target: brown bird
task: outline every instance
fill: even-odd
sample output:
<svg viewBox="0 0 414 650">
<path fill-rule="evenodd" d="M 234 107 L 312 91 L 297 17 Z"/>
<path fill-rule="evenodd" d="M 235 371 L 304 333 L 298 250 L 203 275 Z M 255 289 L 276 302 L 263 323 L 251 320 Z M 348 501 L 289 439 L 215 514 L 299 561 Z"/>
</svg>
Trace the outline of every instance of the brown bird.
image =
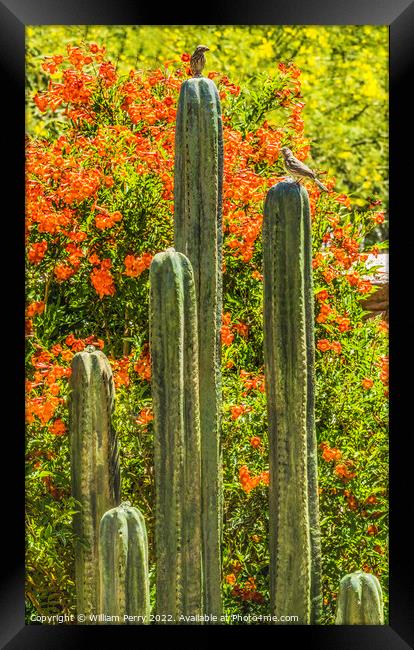
<svg viewBox="0 0 414 650">
<path fill-rule="evenodd" d="M 287 147 L 282 147 L 281 149 L 284 159 L 285 167 L 298 182 L 300 178 L 306 177 L 310 178 L 317 184 L 320 189 L 327 192 L 329 191 L 318 179 L 315 172 L 302 162 L 294 156 L 291 150 Z"/>
<path fill-rule="evenodd" d="M 205 65 L 206 61 L 205 57 L 204 52 L 209 51 L 209 48 L 203 45 L 199 45 L 194 52 L 191 57 L 190 62 L 190 67 L 193 77 L 201 77 L 202 75 L 201 73 Z"/>
</svg>

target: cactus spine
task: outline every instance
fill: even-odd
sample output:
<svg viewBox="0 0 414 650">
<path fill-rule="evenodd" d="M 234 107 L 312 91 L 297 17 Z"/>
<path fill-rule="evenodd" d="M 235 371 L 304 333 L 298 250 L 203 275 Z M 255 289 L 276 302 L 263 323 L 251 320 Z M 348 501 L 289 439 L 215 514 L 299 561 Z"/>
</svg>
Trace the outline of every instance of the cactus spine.
<svg viewBox="0 0 414 650">
<path fill-rule="evenodd" d="M 98 542 L 100 520 L 105 511 L 119 504 L 120 477 L 118 457 L 117 438 L 111 424 L 111 416 L 114 404 L 114 386 L 111 368 L 104 354 L 89 345 L 85 351 L 76 354 L 72 361 L 70 408 L 71 465 L 72 495 L 80 504 L 80 512 L 75 514 L 73 522 L 75 537 L 75 567 L 77 602 L 77 612 L 86 616 L 97 613 L 99 609 Z"/>
<path fill-rule="evenodd" d="M 383 605 L 382 590 L 379 582 L 375 575 L 359 571 L 343 576 L 340 582 L 335 624 L 340 625 L 375 625 L 384 624 Z"/>
<path fill-rule="evenodd" d="M 317 478 L 317 456 L 314 423 L 314 360 L 313 295 L 311 257 L 311 227 L 308 195 L 304 187 L 292 182 L 280 182 L 271 188 L 266 196 L 263 230 L 264 264 L 264 348 L 270 457 L 270 577 L 272 614 L 279 615 L 289 611 L 299 615 L 299 624 L 318 623 L 321 601 L 321 570 Z"/>
<path fill-rule="evenodd" d="M 202 460 L 202 521 L 205 613 L 219 616 L 222 610 L 221 597 L 221 561 L 222 493 L 220 433 L 221 388 L 220 359 L 220 342 L 222 290 L 221 274 L 222 258 L 222 204 L 223 148 L 221 109 L 217 88 L 212 80 L 202 77 L 188 79 L 182 84 L 177 111 L 175 145 L 174 210 L 175 248 L 187 256 L 193 267 L 198 314 L 200 417 Z"/>
<path fill-rule="evenodd" d="M 110 617 L 118 616 L 121 623 L 148 624 L 150 612 L 148 569 L 148 550 L 147 535 L 144 517 L 138 509 L 130 506 L 129 502 L 124 502 L 119 506 L 109 510 L 102 517 L 99 530 L 99 562 L 100 584 L 100 607 L 101 613 Z M 127 616 L 135 617 L 128 622 Z"/>
<path fill-rule="evenodd" d="M 202 589 L 200 441 L 197 330 L 197 317 L 193 274 L 190 261 L 182 254 L 169 249 L 154 256 L 150 269 L 150 340 L 152 364 L 152 390 L 154 410 L 154 426 L 156 505 L 156 526 L 155 537 L 157 572 L 157 585 L 156 608 L 157 614 L 167 616 L 166 623 L 171 623 L 169 615 L 179 624 L 179 617 L 202 614 Z"/>
</svg>

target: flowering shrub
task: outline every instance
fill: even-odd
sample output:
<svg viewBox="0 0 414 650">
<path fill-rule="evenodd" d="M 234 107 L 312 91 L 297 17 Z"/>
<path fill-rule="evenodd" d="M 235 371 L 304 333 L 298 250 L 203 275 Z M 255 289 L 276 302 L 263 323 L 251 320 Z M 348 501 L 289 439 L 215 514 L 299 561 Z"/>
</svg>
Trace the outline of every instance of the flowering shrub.
<svg viewBox="0 0 414 650">
<path fill-rule="evenodd" d="M 33 96 L 38 111 L 53 120 L 55 135 L 27 140 L 27 321 L 27 611 L 69 613 L 74 607 L 72 515 L 77 505 L 70 496 L 69 449 L 67 430 L 68 380 L 72 356 L 90 343 L 104 350 L 112 366 L 117 393 L 115 420 L 121 447 L 122 495 L 143 511 L 149 532 L 150 562 L 153 568 L 153 489 L 151 367 L 148 344 L 148 269 L 153 255 L 173 244 L 173 181 L 175 116 L 179 87 L 188 74 L 188 52 L 154 70 L 133 71 L 121 77 L 102 46 L 95 43 L 67 47 L 67 53 L 45 58 L 42 65 L 50 83 Z M 264 76 L 258 92 L 238 87 L 224 74 L 209 72 L 219 89 L 223 110 L 224 144 L 223 226 L 224 232 L 222 353 L 223 367 L 223 431 L 224 497 L 223 585 L 226 613 L 267 613 L 268 607 L 267 499 L 269 482 L 262 323 L 262 262 L 261 229 L 264 198 L 269 187 L 283 177 L 280 148 L 288 144 L 300 159 L 306 159 L 311 145 L 304 135 L 300 71 L 293 63 L 280 63 L 271 76 Z M 365 212 L 351 211 L 348 197 L 335 191 L 335 179 L 323 180 L 333 190 L 327 195 L 312 185 L 308 187 L 313 221 L 317 391 L 316 422 L 320 453 L 319 463 L 324 580 L 324 622 L 332 623 L 336 593 L 341 576 L 359 568 L 376 573 L 387 594 L 387 327 L 378 318 L 365 320 L 360 300 L 372 291 L 366 265 L 368 251 L 361 251 L 363 239 L 381 221 L 377 201 Z M 378 254 L 380 244 L 369 252 Z"/>
</svg>

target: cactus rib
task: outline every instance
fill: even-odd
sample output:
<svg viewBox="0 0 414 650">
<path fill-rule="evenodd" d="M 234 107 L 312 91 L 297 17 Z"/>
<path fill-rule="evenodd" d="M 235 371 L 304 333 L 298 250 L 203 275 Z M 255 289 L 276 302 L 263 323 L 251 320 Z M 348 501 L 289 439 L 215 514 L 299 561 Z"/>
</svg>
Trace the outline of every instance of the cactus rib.
<svg viewBox="0 0 414 650">
<path fill-rule="evenodd" d="M 99 522 L 105 511 L 117 505 L 120 499 L 120 475 L 118 455 L 117 437 L 111 423 L 115 392 L 111 368 L 104 354 L 90 346 L 86 351 L 77 353 L 72 359 L 72 370 L 70 382 L 71 390 L 69 411 L 70 419 L 72 496 L 80 503 L 80 511 L 74 515 L 73 524 L 75 536 L 75 566 L 77 605 L 77 612 L 87 617 L 98 612 L 99 604 L 98 545 Z"/>
<path fill-rule="evenodd" d="M 172 616 L 174 620 L 165 622 L 181 622 L 179 617 L 202 614 L 201 497 L 200 473 L 201 469 L 198 381 L 197 319 L 194 282 L 191 264 L 183 254 L 170 249 L 154 256 L 150 269 L 150 338 L 152 365 L 152 388 L 154 411 L 154 463 L 156 487 L 156 529 L 155 536 L 157 571 L 156 613 L 162 616 Z"/>
<path fill-rule="evenodd" d="M 311 233 L 309 203 L 306 189 L 296 183 L 281 182 L 271 188 L 266 196 L 263 230 L 264 264 L 264 349 L 267 404 L 269 429 L 270 469 L 269 513 L 270 521 L 270 573 L 272 614 L 279 616 L 288 611 L 297 615 L 301 624 L 318 623 L 321 597 L 320 590 L 320 548 L 317 479 L 316 442 L 314 427 L 314 378 L 313 296 L 311 267 Z"/>
<path fill-rule="evenodd" d="M 200 77 L 186 80 L 181 87 L 177 113 L 175 144 L 174 209 L 174 230 L 175 248 L 187 256 L 193 266 L 198 315 L 200 415 L 202 462 L 202 500 L 204 589 L 205 613 L 220 616 L 222 611 L 221 592 L 222 477 L 221 470 L 220 419 L 221 404 L 220 343 L 222 289 L 222 207 L 223 151 L 222 121 L 219 95 L 214 82 L 207 78 Z"/>
<path fill-rule="evenodd" d="M 100 523 L 99 534 L 100 612 L 102 617 L 119 617 L 119 623 L 149 624 L 150 608 L 148 570 L 148 548 L 146 528 L 143 516 L 138 509 L 132 507 L 126 502 L 119 506 L 109 510 L 103 516 Z"/>
</svg>

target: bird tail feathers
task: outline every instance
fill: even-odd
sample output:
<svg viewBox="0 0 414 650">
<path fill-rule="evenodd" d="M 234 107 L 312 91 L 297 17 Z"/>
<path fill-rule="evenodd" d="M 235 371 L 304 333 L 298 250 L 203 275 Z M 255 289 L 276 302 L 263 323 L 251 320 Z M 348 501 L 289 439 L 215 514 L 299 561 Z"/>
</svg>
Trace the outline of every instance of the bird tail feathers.
<svg viewBox="0 0 414 650">
<path fill-rule="evenodd" d="M 329 191 L 326 186 L 325 186 L 316 178 L 314 178 L 315 183 L 317 184 L 319 188 L 326 192 L 330 192 Z"/>
</svg>

